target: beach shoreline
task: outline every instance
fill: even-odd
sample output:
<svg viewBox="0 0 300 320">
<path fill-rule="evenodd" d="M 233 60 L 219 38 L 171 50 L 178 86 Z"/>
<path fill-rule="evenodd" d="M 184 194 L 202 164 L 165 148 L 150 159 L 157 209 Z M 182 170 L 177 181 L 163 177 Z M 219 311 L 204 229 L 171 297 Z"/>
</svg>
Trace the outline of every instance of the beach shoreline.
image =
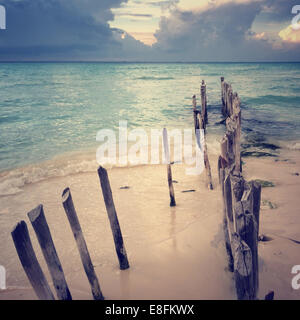
<svg viewBox="0 0 300 320">
<path fill-rule="evenodd" d="M 0 241 L 1 245 L 1 264 L 5 266 L 7 271 L 7 290 L 0 292 L 0 299 L 36 299 L 18 259 L 10 234 L 13 227 L 20 220 L 28 221 L 26 213 L 43 202 L 46 217 L 74 299 L 91 299 L 90 289 L 81 264 L 75 243 L 61 204 L 61 193 L 66 186 L 70 187 L 84 235 L 105 297 L 111 299 L 235 299 L 234 284 L 231 273 L 226 270 L 226 256 L 222 231 L 222 217 L 223 213 L 221 193 L 217 175 L 217 156 L 209 153 L 212 171 L 214 190 L 208 190 L 205 184 L 205 174 L 198 176 L 186 176 L 184 165 L 176 164 L 172 166 L 177 207 L 169 208 L 166 166 L 162 165 L 114 168 L 108 170 L 115 202 L 131 267 L 128 271 L 118 271 L 117 260 L 96 170 L 59 177 L 49 179 L 25 185 L 22 192 L 13 195 L 2 197 Z M 299 245 L 289 239 L 300 240 L 299 224 L 300 217 L 297 211 L 300 205 L 297 193 L 300 186 L 300 159 L 298 150 L 282 149 L 278 157 L 262 158 L 244 157 L 243 173 L 246 180 L 258 179 L 273 182 L 275 186 L 262 188 L 262 198 L 260 232 L 273 240 L 259 243 L 260 279 L 260 290 L 258 296 L 261 300 L 271 290 L 275 291 L 275 299 L 299 299 L 299 292 L 291 288 L 291 268 L 299 263 L 297 253 Z M 31 226 L 27 222 L 34 247 L 41 265 L 50 283 L 50 277 Z M 181 192 L 194 189 L 196 192 Z M 130 189 L 119 189 L 127 185 Z"/>
</svg>

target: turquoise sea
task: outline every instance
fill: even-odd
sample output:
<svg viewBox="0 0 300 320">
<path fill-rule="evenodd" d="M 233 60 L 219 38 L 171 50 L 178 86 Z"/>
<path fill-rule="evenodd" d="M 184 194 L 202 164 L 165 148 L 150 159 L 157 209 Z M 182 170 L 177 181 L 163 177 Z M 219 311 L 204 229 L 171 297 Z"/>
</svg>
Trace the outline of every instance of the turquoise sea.
<svg viewBox="0 0 300 320">
<path fill-rule="evenodd" d="M 192 123 L 191 108 L 193 94 L 199 95 L 201 79 L 205 79 L 207 86 L 209 121 L 208 133 L 212 136 L 219 136 L 224 128 L 216 123 L 222 119 L 220 100 L 220 77 L 223 75 L 242 99 L 243 135 L 251 134 L 269 141 L 284 144 L 294 148 L 300 148 L 300 72 L 300 63 L 150 63 L 0 63 L 0 173 L 32 164 L 36 164 L 68 152 L 90 150 L 98 145 L 96 138 L 97 131 L 104 128 L 112 129 L 117 128 L 119 120 L 128 120 L 129 128 L 189 127 Z"/>
</svg>

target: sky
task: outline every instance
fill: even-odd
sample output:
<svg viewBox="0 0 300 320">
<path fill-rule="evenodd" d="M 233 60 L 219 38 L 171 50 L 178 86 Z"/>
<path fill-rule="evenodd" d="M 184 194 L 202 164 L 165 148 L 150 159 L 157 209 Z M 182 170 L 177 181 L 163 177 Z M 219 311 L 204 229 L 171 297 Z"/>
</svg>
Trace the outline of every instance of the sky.
<svg viewBox="0 0 300 320">
<path fill-rule="evenodd" d="M 6 8 L 6 30 L 0 30 L 0 60 L 5 61 L 147 61 L 300 61 L 300 28 L 294 31 L 291 20 L 297 15 L 292 13 L 292 9 L 300 0 L 103 0 L 0 0 L 0 5 Z"/>
</svg>

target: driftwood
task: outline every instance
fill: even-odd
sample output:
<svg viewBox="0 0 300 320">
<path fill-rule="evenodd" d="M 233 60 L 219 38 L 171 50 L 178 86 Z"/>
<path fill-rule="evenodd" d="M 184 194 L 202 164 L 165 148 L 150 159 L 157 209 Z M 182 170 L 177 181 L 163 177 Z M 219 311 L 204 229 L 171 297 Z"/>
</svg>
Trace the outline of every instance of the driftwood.
<svg viewBox="0 0 300 320">
<path fill-rule="evenodd" d="M 121 231 L 117 215 L 114 203 L 111 189 L 109 180 L 106 169 L 100 166 L 98 170 L 98 173 L 103 196 L 110 224 L 114 240 L 116 252 L 118 257 L 120 268 L 121 270 L 128 269 L 129 265 L 127 255 L 125 248 Z"/>
<path fill-rule="evenodd" d="M 40 205 L 28 213 L 28 216 L 35 232 L 41 248 L 44 257 L 51 275 L 58 299 L 63 300 L 73 300 L 71 295 L 67 284 L 65 278 L 62 266 L 58 257 L 46 219 L 44 213 L 43 207 L 44 206 Z"/>
<path fill-rule="evenodd" d="M 83 266 L 88 279 L 91 286 L 93 296 L 95 300 L 104 300 L 104 299 L 98 280 L 97 276 L 94 269 L 86 243 L 82 231 L 78 218 L 73 202 L 70 190 L 71 189 L 67 188 L 63 191 L 62 198 L 62 202 L 74 236 L 80 255 Z"/>
<path fill-rule="evenodd" d="M 170 200 L 170 205 L 171 207 L 176 206 L 175 196 L 174 191 L 173 183 L 171 166 L 170 162 L 170 158 L 169 147 L 167 130 L 165 127 L 163 130 L 163 138 L 164 148 L 165 158 L 167 165 L 167 171 L 168 181 Z"/>
<path fill-rule="evenodd" d="M 36 257 L 29 234 L 27 226 L 25 222 L 21 221 L 16 225 L 11 234 L 14 242 L 15 247 L 21 263 L 26 274 L 37 296 L 41 300 L 54 300 L 54 296 L 51 290 L 44 274 Z"/>
</svg>

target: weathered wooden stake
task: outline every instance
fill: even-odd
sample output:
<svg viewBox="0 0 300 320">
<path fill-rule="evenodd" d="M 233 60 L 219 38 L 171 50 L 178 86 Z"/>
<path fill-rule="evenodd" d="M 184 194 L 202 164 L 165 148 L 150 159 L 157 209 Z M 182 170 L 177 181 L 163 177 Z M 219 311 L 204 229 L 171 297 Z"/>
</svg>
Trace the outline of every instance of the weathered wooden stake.
<svg viewBox="0 0 300 320">
<path fill-rule="evenodd" d="M 260 212 L 261 194 L 261 184 L 255 181 L 251 181 L 249 182 L 252 187 L 253 191 L 252 193 L 253 201 L 253 213 L 255 217 L 257 225 L 257 237 L 259 234 L 260 216 Z"/>
<path fill-rule="evenodd" d="M 201 99 L 202 111 L 201 111 L 204 122 L 204 128 L 205 128 L 208 121 L 207 110 L 207 102 L 206 89 L 206 85 L 204 81 L 205 80 L 202 80 L 201 89 Z"/>
<path fill-rule="evenodd" d="M 82 263 L 91 287 L 94 300 L 104 300 L 103 294 L 102 294 L 98 280 L 97 276 L 94 269 L 86 243 L 79 221 L 73 202 L 70 189 L 66 188 L 62 194 L 62 202 L 72 230 L 75 239 L 80 255 Z"/>
<path fill-rule="evenodd" d="M 228 268 L 230 272 L 234 272 L 234 264 L 231 247 L 231 236 L 229 233 L 229 228 L 227 215 L 226 210 L 226 203 L 224 191 L 225 170 L 226 169 L 220 168 L 220 169 L 220 183 L 222 191 L 223 205 L 223 229 L 225 242 L 225 246 L 227 254 L 228 262 Z"/>
<path fill-rule="evenodd" d="M 204 128 L 205 126 L 203 117 L 199 112 L 197 115 L 199 126 L 200 124 L 200 129 L 204 130 L 203 131 L 204 139 L 203 143 L 204 145 L 204 163 L 206 171 L 207 179 L 207 185 L 210 190 L 213 190 L 212 177 L 211 173 L 211 169 L 209 161 L 207 147 L 205 135 Z"/>
<path fill-rule="evenodd" d="M 98 169 L 98 173 L 102 190 L 102 192 L 110 224 L 114 240 L 116 252 L 117 254 L 121 270 L 129 269 L 129 264 L 125 248 L 121 231 L 113 199 L 112 193 L 108 176 L 106 169 L 100 166 Z"/>
<path fill-rule="evenodd" d="M 196 130 L 198 126 L 197 119 L 197 108 L 196 95 L 193 95 L 193 110 L 194 122 L 194 126 L 195 130 Z"/>
<path fill-rule="evenodd" d="M 251 251 L 252 259 L 252 274 L 251 285 L 249 288 L 249 297 L 251 300 L 256 299 L 256 296 L 258 288 L 258 249 L 257 244 L 258 246 L 257 231 L 257 225 L 254 216 L 252 212 L 252 205 L 251 201 L 243 201 L 241 202 L 237 202 L 234 209 L 236 218 L 237 232 L 240 236 L 243 241 L 247 244 Z"/>
<path fill-rule="evenodd" d="M 45 259 L 50 273 L 53 280 L 53 282 L 57 295 L 58 299 L 63 300 L 72 300 L 72 297 L 65 279 L 64 272 L 56 251 L 49 228 L 44 214 L 43 206 L 39 204 L 39 206 L 28 213 L 28 216 L 36 234 Z"/>
<path fill-rule="evenodd" d="M 164 148 L 165 158 L 167 165 L 168 184 L 169 188 L 170 200 L 170 205 L 171 207 L 176 206 L 175 196 L 174 191 L 172 176 L 171 166 L 170 162 L 170 158 L 169 147 L 167 130 L 165 127 L 163 130 L 163 138 Z"/>
<path fill-rule="evenodd" d="M 225 103 L 224 94 L 224 77 L 221 77 L 221 94 L 222 108 L 222 112 L 224 115 L 224 107 Z"/>
<path fill-rule="evenodd" d="M 253 273 L 252 266 L 252 259 L 251 250 L 245 242 L 241 240 L 238 234 L 234 234 L 232 241 L 232 249 L 234 260 L 234 267 L 235 279 L 236 291 L 238 300 L 252 300 L 252 271 Z"/>
<path fill-rule="evenodd" d="M 14 242 L 15 247 L 21 263 L 26 274 L 37 296 L 41 300 L 53 300 L 55 299 L 44 274 L 41 268 L 34 251 L 26 223 L 23 220 L 16 225 L 11 234 Z"/>
</svg>

